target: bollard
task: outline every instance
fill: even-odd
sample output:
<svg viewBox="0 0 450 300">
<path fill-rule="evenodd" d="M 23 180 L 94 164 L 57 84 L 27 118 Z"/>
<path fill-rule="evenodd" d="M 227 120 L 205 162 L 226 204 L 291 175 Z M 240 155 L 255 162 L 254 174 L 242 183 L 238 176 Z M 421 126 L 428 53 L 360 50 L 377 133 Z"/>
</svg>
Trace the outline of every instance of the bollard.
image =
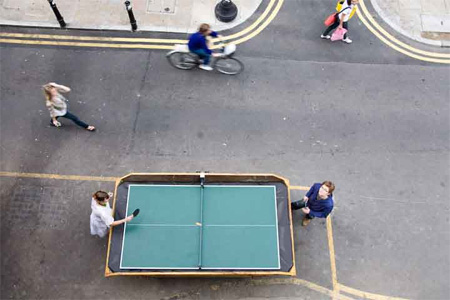
<svg viewBox="0 0 450 300">
<path fill-rule="evenodd" d="M 137 29 L 137 25 L 136 20 L 133 13 L 132 8 L 130 1 L 126 0 L 128 1 L 125 1 L 125 4 L 129 17 L 132 29 L 132 31 L 136 31 Z"/>
<path fill-rule="evenodd" d="M 49 3 L 56 17 L 58 22 L 59 22 L 61 28 L 67 27 L 66 26 L 66 24 L 55 3 L 54 0 L 48 0 Z"/>
<path fill-rule="evenodd" d="M 215 10 L 215 12 L 216 18 L 222 22 L 230 22 L 236 18 L 238 10 L 236 5 L 230 0 L 222 0 L 216 5 Z"/>
</svg>

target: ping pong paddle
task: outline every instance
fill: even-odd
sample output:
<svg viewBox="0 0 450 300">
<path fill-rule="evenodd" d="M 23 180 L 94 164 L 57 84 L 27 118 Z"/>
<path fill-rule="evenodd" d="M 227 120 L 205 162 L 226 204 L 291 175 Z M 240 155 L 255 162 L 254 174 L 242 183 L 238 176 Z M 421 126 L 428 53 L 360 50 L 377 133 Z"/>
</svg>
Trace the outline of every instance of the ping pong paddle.
<svg viewBox="0 0 450 300">
<path fill-rule="evenodd" d="M 135 209 L 133 213 L 131 214 L 135 217 L 139 214 L 140 210 L 141 209 Z"/>
</svg>

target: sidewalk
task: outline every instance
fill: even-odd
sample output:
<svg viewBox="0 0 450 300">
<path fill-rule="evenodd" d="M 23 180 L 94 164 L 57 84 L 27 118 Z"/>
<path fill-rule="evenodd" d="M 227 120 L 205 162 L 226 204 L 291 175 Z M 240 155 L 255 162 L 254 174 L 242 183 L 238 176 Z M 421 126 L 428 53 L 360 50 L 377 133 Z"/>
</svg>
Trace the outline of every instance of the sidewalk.
<svg viewBox="0 0 450 300">
<path fill-rule="evenodd" d="M 232 0 L 238 8 L 238 17 L 230 23 L 223 23 L 217 20 L 214 13 L 215 5 L 221 0 L 131 0 L 132 5 L 139 31 L 149 31 L 187 33 L 194 32 L 200 23 L 209 23 L 217 31 L 229 29 L 242 23 L 254 13 L 264 0 Z M 444 47 L 450 47 L 450 0 L 365 0 L 371 2 L 374 9 L 383 20 L 396 31 L 414 40 L 427 44 Z M 67 24 L 67 28 L 74 29 L 82 29 L 131 30 L 128 16 L 123 0 L 55 0 L 57 5 Z M 1 0 L 0 5 L 0 24 L 40 27 L 60 27 L 47 0 Z"/>
<path fill-rule="evenodd" d="M 386 23 L 398 32 L 414 40 L 431 45 L 445 47 L 450 47 L 450 0 L 370 0 L 375 10 Z"/>
<path fill-rule="evenodd" d="M 221 0 L 130 0 L 139 30 L 144 31 L 175 32 L 180 33 L 195 32 L 199 24 L 208 23 L 217 31 L 228 29 L 241 24 L 253 14 L 262 2 L 262 0 L 232 0 L 238 8 L 238 14 L 235 20 L 229 23 L 222 23 L 216 19 L 214 11 L 216 4 Z M 69 29 L 90 29 L 131 30 L 128 15 L 124 4 L 125 0 L 54 0 Z M 2 0 L 0 7 L 0 24 L 39 27 L 60 27 L 47 0 Z"/>
</svg>

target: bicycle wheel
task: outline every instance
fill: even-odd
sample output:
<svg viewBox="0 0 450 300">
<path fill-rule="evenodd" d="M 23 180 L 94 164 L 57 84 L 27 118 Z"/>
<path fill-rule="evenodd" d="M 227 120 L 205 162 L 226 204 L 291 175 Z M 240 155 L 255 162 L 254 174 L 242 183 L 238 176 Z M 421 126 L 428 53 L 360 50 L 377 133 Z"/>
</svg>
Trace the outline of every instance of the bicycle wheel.
<svg viewBox="0 0 450 300">
<path fill-rule="evenodd" d="M 217 70 L 221 73 L 229 75 L 234 75 L 238 74 L 243 71 L 244 67 L 244 65 L 238 60 L 234 58 L 224 58 L 216 61 L 215 66 Z"/>
<path fill-rule="evenodd" d="M 190 53 L 180 52 L 174 52 L 167 56 L 167 58 L 170 64 L 174 67 L 179 69 L 188 70 L 193 68 L 197 65 L 197 61 L 195 57 L 193 57 Z"/>
</svg>

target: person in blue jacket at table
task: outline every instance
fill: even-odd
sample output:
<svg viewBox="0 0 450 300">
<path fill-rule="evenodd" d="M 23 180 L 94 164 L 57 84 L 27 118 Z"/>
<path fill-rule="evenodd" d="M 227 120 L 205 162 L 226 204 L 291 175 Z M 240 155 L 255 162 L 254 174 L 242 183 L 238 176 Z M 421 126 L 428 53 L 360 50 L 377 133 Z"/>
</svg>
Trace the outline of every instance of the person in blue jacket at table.
<svg viewBox="0 0 450 300">
<path fill-rule="evenodd" d="M 305 215 L 302 221 L 302 226 L 307 226 L 313 218 L 317 217 L 320 218 L 326 218 L 330 214 L 332 210 L 334 205 L 333 198 L 332 194 L 336 186 L 330 181 L 323 181 L 325 182 L 313 184 L 302 200 L 296 201 L 291 203 L 291 208 L 294 210 L 302 209 Z"/>
<path fill-rule="evenodd" d="M 196 54 L 203 60 L 203 65 L 202 63 L 199 67 L 204 70 L 211 71 L 214 69 L 209 65 L 211 55 L 215 56 L 214 55 L 207 45 L 206 37 L 210 36 L 213 37 L 217 37 L 222 38 L 216 32 L 212 31 L 210 25 L 205 23 L 200 25 L 198 31 L 190 36 L 188 44 L 189 51 Z"/>
</svg>

